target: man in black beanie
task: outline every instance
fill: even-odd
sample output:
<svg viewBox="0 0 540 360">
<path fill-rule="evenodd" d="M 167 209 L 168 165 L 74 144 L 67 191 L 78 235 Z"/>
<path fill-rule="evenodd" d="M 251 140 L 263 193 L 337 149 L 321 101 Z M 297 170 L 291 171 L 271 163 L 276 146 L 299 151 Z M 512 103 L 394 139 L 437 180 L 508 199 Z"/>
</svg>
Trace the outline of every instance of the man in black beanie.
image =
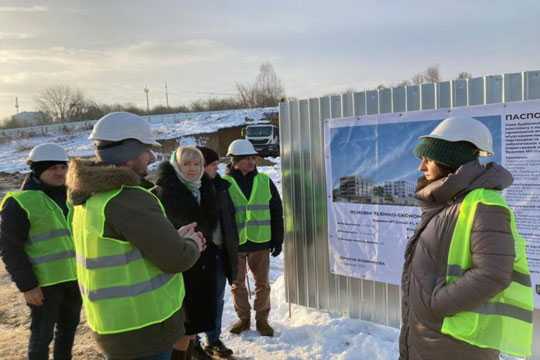
<svg viewBox="0 0 540 360">
<path fill-rule="evenodd" d="M 27 355 L 29 359 L 48 359 L 48 349 L 55 333 L 54 359 L 70 359 L 76 329 L 79 322 L 81 299 L 76 277 L 73 243 L 68 223 L 68 209 L 65 183 L 68 159 L 64 149 L 54 144 L 41 144 L 31 150 L 28 160 L 31 170 L 19 191 L 8 193 L 2 202 L 0 237 L 1 255 L 7 270 L 18 289 L 22 292 L 31 312 L 30 338 Z"/>
</svg>

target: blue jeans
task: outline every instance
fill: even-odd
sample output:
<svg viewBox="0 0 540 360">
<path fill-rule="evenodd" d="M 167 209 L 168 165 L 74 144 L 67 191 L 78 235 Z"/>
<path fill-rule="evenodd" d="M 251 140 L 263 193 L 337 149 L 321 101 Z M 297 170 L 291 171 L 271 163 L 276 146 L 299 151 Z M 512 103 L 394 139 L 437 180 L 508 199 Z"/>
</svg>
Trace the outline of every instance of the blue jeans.
<svg viewBox="0 0 540 360">
<path fill-rule="evenodd" d="M 216 302 L 217 300 L 216 313 L 215 328 L 212 330 L 206 333 L 208 344 L 212 344 L 219 340 L 221 333 L 222 319 L 224 304 L 224 299 L 226 280 L 224 264 L 224 257 L 222 249 L 216 252 L 216 282 L 217 286 L 216 293 Z"/>
<path fill-rule="evenodd" d="M 54 337 L 54 350 L 53 358 L 56 360 L 67 360 L 71 359 L 72 348 L 76 329 L 79 323 L 82 303 L 78 286 L 76 282 L 68 282 L 41 288 L 45 299 L 43 305 L 39 306 L 29 305 L 31 310 L 31 323 L 30 327 L 31 333 L 28 348 L 28 360 L 45 360 L 49 359 L 49 345 Z"/>
</svg>

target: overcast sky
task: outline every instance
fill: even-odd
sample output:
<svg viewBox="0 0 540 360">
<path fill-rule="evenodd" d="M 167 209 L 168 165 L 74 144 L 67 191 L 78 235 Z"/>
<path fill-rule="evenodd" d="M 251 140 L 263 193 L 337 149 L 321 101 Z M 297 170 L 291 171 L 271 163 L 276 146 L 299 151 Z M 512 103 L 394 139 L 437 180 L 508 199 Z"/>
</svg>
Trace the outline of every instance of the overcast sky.
<svg viewBox="0 0 540 360">
<path fill-rule="evenodd" d="M 235 94 L 235 82 L 245 83 L 254 80 L 261 62 L 270 61 L 283 82 L 287 95 L 302 98 L 318 96 L 351 88 L 360 89 L 372 88 L 381 83 L 393 85 L 434 64 L 439 64 L 443 78 L 450 79 L 462 71 L 484 75 L 540 69 L 540 0 L 454 0 L 450 1 L 422 0 L 392 1 L 388 0 L 310 1 L 280 0 L 124 0 L 56 0 L 46 1 L 0 0 L 0 118 L 13 114 L 16 95 L 23 111 L 35 110 L 34 97 L 41 90 L 51 85 L 64 84 L 79 88 L 98 103 L 129 102 L 145 107 L 144 86 L 150 87 L 151 106 L 165 103 L 164 82 L 168 81 L 170 105 L 188 104 L 195 99 L 209 97 L 208 93 Z"/>
</svg>

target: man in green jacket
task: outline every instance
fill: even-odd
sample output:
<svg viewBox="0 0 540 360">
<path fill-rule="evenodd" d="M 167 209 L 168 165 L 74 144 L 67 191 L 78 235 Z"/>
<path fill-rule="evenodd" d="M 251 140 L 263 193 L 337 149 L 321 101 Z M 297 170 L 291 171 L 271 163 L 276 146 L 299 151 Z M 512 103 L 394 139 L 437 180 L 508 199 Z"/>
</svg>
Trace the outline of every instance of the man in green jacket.
<svg viewBox="0 0 540 360">
<path fill-rule="evenodd" d="M 109 359 L 169 359 L 174 343 L 184 334 L 182 304 L 184 293 L 182 272 L 188 270 L 196 262 L 205 246 L 205 241 L 201 234 L 194 231 L 195 223 L 176 230 L 166 217 L 162 205 L 154 195 L 144 188 L 148 165 L 155 159 L 150 147 L 158 145 L 147 122 L 139 116 L 124 112 L 106 114 L 97 122 L 90 137 L 95 143 L 97 161 L 72 161 L 68 176 L 69 199 L 74 203 L 73 234 L 77 259 L 77 268 L 86 317 L 99 345 Z"/>
</svg>

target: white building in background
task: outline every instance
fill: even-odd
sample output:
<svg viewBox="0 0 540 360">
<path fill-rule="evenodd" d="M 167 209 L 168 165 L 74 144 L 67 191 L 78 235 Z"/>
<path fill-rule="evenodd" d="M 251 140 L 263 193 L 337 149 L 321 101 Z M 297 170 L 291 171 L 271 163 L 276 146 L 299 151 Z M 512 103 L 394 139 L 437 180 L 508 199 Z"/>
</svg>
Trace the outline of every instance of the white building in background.
<svg viewBox="0 0 540 360">
<path fill-rule="evenodd" d="M 339 187 L 341 196 L 347 197 L 370 196 L 372 192 L 374 186 L 373 182 L 360 176 L 346 176 L 340 178 L 340 185 Z"/>
<path fill-rule="evenodd" d="M 397 181 L 388 181 L 384 182 L 384 193 L 390 195 L 403 198 L 414 197 L 415 193 L 416 187 L 415 185 L 409 182 L 402 180 Z"/>
</svg>

